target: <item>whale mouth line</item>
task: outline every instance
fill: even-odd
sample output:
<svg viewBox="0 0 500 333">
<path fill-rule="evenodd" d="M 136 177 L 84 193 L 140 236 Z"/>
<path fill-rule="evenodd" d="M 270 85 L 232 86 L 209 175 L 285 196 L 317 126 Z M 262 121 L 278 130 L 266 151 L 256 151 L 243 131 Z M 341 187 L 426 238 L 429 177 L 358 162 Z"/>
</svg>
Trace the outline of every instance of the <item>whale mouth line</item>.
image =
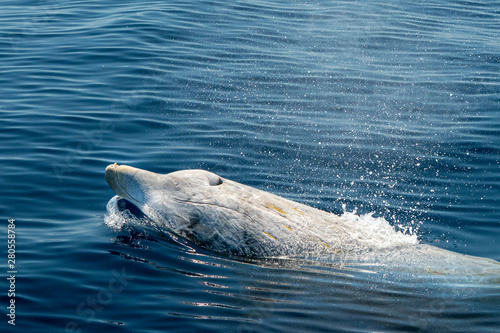
<svg viewBox="0 0 500 333">
<path fill-rule="evenodd" d="M 203 202 L 198 202 L 189 200 L 179 199 L 175 198 L 174 200 L 178 202 L 183 203 L 198 205 L 203 206 L 210 206 L 217 207 L 233 211 L 237 213 L 241 214 L 241 212 L 239 212 L 234 208 L 229 207 L 213 203 Z"/>
</svg>

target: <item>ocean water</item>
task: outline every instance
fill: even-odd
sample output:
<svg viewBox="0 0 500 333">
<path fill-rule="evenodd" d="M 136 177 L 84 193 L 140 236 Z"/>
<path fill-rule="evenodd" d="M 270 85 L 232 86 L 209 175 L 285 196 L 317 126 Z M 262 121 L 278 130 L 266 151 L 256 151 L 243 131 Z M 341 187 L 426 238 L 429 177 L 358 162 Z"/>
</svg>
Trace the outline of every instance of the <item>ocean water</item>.
<svg viewBox="0 0 500 333">
<path fill-rule="evenodd" d="M 355 214 L 361 219 L 383 220 L 403 233 L 417 236 L 420 242 L 466 254 L 500 260 L 500 2 L 451 0 L 383 1 L 112 1 L 2 1 L 0 20 L 0 121 L 1 237 L 0 284 L 1 332 L 424 332 L 498 332 L 500 328 L 500 283 L 439 276 L 405 276 L 345 270 L 313 260 L 307 263 L 288 260 L 259 261 L 222 257 L 179 239 L 125 228 L 118 232 L 104 223 L 107 201 L 114 195 L 103 177 L 106 165 L 117 162 L 161 173 L 198 168 L 337 214 Z M 9 224 L 15 227 L 15 264 L 9 268 L 7 247 Z M 15 270 L 15 297 L 9 296 L 9 271 Z M 15 300 L 15 326 L 8 323 L 9 303 Z"/>
</svg>

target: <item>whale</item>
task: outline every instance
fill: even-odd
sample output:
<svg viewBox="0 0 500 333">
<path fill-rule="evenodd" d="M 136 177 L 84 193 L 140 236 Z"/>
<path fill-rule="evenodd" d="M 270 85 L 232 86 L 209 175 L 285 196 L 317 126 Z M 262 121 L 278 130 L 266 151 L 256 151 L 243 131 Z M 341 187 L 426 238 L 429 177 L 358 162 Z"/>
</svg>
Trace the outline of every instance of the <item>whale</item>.
<svg viewBox="0 0 500 333">
<path fill-rule="evenodd" d="M 184 170 L 163 174 L 156 173 L 125 165 L 114 163 L 105 168 L 105 179 L 116 195 L 108 204 L 108 211 L 116 205 L 116 199 L 124 199 L 140 210 L 156 228 L 180 237 L 206 250 L 222 255 L 250 258 L 325 258 L 343 265 L 367 265 L 383 267 L 397 267 L 421 273 L 441 275 L 458 274 L 465 276 L 479 276 L 492 275 L 500 277 L 500 263 L 492 259 L 472 256 L 421 243 L 415 235 L 408 235 L 396 230 L 385 220 L 378 218 L 363 218 L 352 213 L 339 215 L 321 210 L 262 190 L 227 179 L 206 170 Z"/>
</svg>

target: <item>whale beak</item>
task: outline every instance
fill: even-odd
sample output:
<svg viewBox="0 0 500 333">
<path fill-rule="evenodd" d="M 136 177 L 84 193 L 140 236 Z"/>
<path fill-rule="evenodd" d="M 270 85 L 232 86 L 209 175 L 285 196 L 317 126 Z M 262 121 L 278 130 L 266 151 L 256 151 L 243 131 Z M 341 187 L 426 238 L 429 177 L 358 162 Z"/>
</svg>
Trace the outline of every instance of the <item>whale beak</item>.
<svg viewBox="0 0 500 333">
<path fill-rule="evenodd" d="M 111 188 L 117 195 L 126 199 L 133 203 L 138 204 L 139 199 L 137 194 L 138 185 L 134 178 L 135 174 L 141 170 L 135 168 L 123 165 L 119 165 L 115 162 L 114 164 L 108 165 L 105 170 L 105 177 L 107 182 Z"/>
<path fill-rule="evenodd" d="M 105 174 L 106 181 L 115 193 L 119 196 L 129 201 L 137 206 L 141 206 L 145 201 L 145 194 L 155 183 L 160 175 L 147 171 L 125 165 L 119 165 L 115 163 L 106 167 Z"/>
<path fill-rule="evenodd" d="M 105 170 L 105 177 L 108 184 L 111 188 L 117 195 L 122 197 L 127 198 L 128 196 L 125 190 L 120 182 L 118 178 L 118 170 L 119 166 L 117 163 L 113 163 L 115 164 L 108 165 Z"/>
</svg>

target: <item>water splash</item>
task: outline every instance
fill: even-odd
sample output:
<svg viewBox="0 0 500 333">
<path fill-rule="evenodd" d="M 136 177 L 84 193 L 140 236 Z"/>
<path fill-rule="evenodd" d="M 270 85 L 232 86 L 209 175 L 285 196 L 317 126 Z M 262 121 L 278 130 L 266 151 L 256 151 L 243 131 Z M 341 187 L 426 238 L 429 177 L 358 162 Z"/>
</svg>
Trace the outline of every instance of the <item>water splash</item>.
<svg viewBox="0 0 500 333">
<path fill-rule="evenodd" d="M 359 215 L 354 212 L 345 212 L 340 216 L 352 226 L 351 232 L 353 238 L 362 238 L 364 246 L 373 250 L 379 250 L 398 247 L 415 245 L 419 243 L 418 237 L 414 229 L 409 229 L 410 233 L 398 230 L 393 226 L 383 217 L 374 217 L 372 213 Z"/>
</svg>

